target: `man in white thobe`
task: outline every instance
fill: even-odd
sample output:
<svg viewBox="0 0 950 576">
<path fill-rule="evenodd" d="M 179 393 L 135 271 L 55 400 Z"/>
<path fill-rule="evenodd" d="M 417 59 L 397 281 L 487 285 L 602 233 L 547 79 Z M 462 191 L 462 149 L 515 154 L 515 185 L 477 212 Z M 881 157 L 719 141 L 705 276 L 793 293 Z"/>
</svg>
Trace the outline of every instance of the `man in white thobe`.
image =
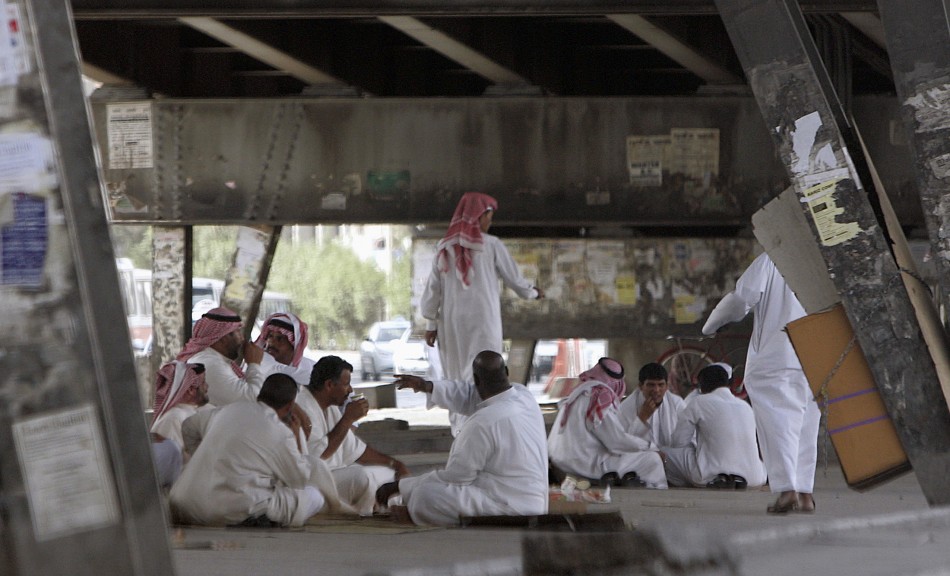
<svg viewBox="0 0 950 576">
<path fill-rule="evenodd" d="M 243 325 L 240 317 L 227 308 L 219 307 L 204 313 L 194 326 L 193 335 L 176 359 L 204 365 L 210 403 L 220 407 L 241 400 L 255 402 L 268 371 L 260 366 L 264 353 L 262 349 L 251 342 L 245 342 L 241 330 Z M 247 372 L 235 363 L 241 357 L 242 351 Z"/>
<path fill-rule="evenodd" d="M 200 364 L 187 364 L 181 361 L 176 360 L 163 365 L 157 372 L 152 424 L 150 430 L 152 437 L 152 450 L 157 473 L 162 487 L 169 487 L 176 481 L 191 454 L 185 450 L 182 432 L 182 422 L 200 410 L 214 409 L 212 405 L 208 404 L 207 385 L 204 379 L 204 367 Z"/>
<path fill-rule="evenodd" d="M 752 410 L 748 403 L 735 397 L 730 388 L 729 374 L 722 366 L 710 365 L 698 373 L 700 393 L 691 398 L 682 413 L 670 447 L 664 450 L 667 456 L 666 469 L 669 484 L 673 486 L 731 488 L 760 487 L 767 481 L 764 467 L 759 457 Z"/>
<path fill-rule="evenodd" d="M 304 355 L 308 342 L 308 325 L 294 314 L 287 312 L 278 312 L 267 317 L 261 327 L 261 331 L 255 343 L 266 351 L 261 363 L 266 372 L 279 372 L 288 374 L 301 386 L 306 386 L 309 382 L 310 375 L 315 362 Z"/>
<path fill-rule="evenodd" d="M 401 461 L 380 452 L 365 444 L 352 430 L 354 423 L 368 413 L 368 402 L 364 399 L 347 401 L 352 393 L 351 381 L 352 365 L 337 356 L 325 356 L 315 363 L 308 386 L 301 388 L 297 398 L 297 404 L 309 418 L 312 428 L 308 443 L 310 452 L 321 457 L 332 472 L 341 500 L 351 506 L 362 516 L 372 515 L 375 505 L 375 492 L 381 484 L 409 475 L 409 470 Z"/>
<path fill-rule="evenodd" d="M 443 376 L 447 380 L 470 382 L 472 378 L 471 360 L 481 351 L 492 350 L 501 353 L 503 344 L 499 278 L 521 298 L 538 299 L 545 297 L 543 291 L 522 277 L 517 265 L 502 242 L 496 237 L 487 233 L 498 205 L 496 200 L 487 194 L 468 192 L 460 199 L 447 232 L 437 245 L 431 272 L 420 301 L 420 313 L 426 320 L 426 342 L 433 347 L 437 339 Z M 453 435 L 457 435 L 462 422 L 451 411 Z"/>
<path fill-rule="evenodd" d="M 182 522 L 214 526 L 241 524 L 260 525 L 300 526 L 324 507 L 325 499 L 311 478 L 314 468 L 306 449 L 306 442 L 301 443 L 299 425 L 292 417 L 292 409 L 297 392 L 297 384 L 288 375 L 274 374 L 265 381 L 257 402 L 237 401 L 217 410 L 199 447 L 170 493 L 170 502 L 174 514 Z"/>
<path fill-rule="evenodd" d="M 672 446 L 672 437 L 678 423 L 679 416 L 684 407 L 684 400 L 677 395 L 668 392 L 668 375 L 666 370 L 660 363 L 649 363 L 640 368 L 638 386 L 620 405 L 620 412 L 626 431 L 640 437 L 649 442 L 650 448 L 656 450 Z"/>
<path fill-rule="evenodd" d="M 623 366 L 611 358 L 601 358 L 595 366 L 579 375 L 581 383 L 562 403 L 548 438 L 548 449 L 551 463 L 565 473 L 593 479 L 606 479 L 609 474 L 625 485 L 636 486 L 642 483 L 651 488 L 667 488 L 662 453 L 652 448 L 647 440 L 627 432 L 622 421 L 618 405 L 626 387 L 623 378 Z"/>
<path fill-rule="evenodd" d="M 767 254 L 763 253 L 757 257 L 737 281 L 735 290 L 724 297 L 712 312 L 702 330 L 704 334 L 711 335 L 724 325 L 740 320 L 750 311 L 754 311 L 754 324 L 745 367 L 744 384 L 753 407 L 760 445 L 771 491 L 779 494 L 777 501 L 766 510 L 770 513 L 786 513 L 790 511 L 812 512 L 815 508 L 813 491 L 817 454 L 817 441 L 820 413 L 785 329 L 788 323 L 804 316 L 805 311 Z"/>
<path fill-rule="evenodd" d="M 461 517 L 501 515 L 539 515 L 547 512 L 548 496 L 545 427 L 540 409 L 532 394 L 522 385 L 510 384 L 504 360 L 497 352 L 488 350 L 478 353 L 473 363 L 473 383 L 457 381 L 429 381 L 413 376 L 399 376 L 397 387 L 428 393 L 428 406 L 439 405 L 469 416 L 452 446 L 445 469 L 383 485 L 376 498 L 383 504 L 397 491 L 401 495 L 412 521 L 421 525 L 457 526 Z"/>
</svg>

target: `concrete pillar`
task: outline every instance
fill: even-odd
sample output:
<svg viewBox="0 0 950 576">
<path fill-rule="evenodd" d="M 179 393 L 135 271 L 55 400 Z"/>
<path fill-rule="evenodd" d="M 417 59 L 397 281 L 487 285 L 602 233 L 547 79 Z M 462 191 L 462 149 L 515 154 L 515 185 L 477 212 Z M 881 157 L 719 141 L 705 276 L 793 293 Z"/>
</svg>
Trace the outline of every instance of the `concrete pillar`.
<svg viewBox="0 0 950 576">
<path fill-rule="evenodd" d="M 945 471 L 950 468 L 950 413 L 939 385 L 934 363 L 927 349 L 891 249 L 870 174 L 856 136 L 824 70 L 796 0 L 717 0 L 717 5 L 770 132 L 809 223 L 802 233 L 813 235 L 869 364 L 871 370 L 925 495 L 931 504 L 950 503 L 950 484 Z"/>
</svg>

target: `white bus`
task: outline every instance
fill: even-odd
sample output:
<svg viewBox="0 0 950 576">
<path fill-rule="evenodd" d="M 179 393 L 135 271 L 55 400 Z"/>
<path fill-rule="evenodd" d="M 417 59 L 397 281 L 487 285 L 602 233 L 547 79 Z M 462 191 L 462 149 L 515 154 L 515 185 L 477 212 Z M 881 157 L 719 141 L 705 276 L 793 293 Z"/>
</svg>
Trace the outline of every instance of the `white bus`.
<svg viewBox="0 0 950 576">
<path fill-rule="evenodd" d="M 133 347 L 136 352 L 147 352 L 152 330 L 152 285 L 151 270 L 134 268 L 130 259 L 120 258 L 116 260 L 121 290 Z M 205 312 L 207 308 L 219 305 L 225 282 L 217 279 L 194 277 L 192 281 L 192 305 L 193 311 Z M 266 317 L 277 312 L 292 312 L 292 300 L 289 295 L 274 291 L 264 290 L 255 325 L 255 333 Z"/>
</svg>

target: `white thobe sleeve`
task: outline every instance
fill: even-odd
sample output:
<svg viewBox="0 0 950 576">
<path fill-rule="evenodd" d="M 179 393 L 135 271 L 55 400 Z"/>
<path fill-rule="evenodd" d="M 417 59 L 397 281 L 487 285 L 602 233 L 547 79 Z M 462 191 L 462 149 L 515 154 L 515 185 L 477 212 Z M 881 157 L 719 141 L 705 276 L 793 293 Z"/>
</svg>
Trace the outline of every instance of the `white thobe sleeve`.
<svg viewBox="0 0 950 576">
<path fill-rule="evenodd" d="M 538 294 L 532 283 L 523 278 L 517 264 L 511 256 L 504 244 L 499 239 L 495 253 L 495 266 L 497 274 L 503 281 L 506 286 L 516 292 L 521 298 L 528 299 L 532 299 L 537 298 Z"/>
<path fill-rule="evenodd" d="M 617 453 L 646 451 L 650 449 L 650 443 L 637 436 L 627 433 L 624 429 L 616 410 L 608 409 L 604 414 L 603 421 L 598 424 L 593 424 L 587 420 L 586 424 L 588 429 L 609 451 Z"/>
<path fill-rule="evenodd" d="M 274 450 L 272 465 L 275 477 L 287 486 L 296 489 L 301 489 L 306 486 L 310 477 L 311 465 L 307 455 L 299 450 L 293 434 L 289 433 L 285 437 L 280 446 Z"/>
<path fill-rule="evenodd" d="M 672 435 L 671 442 L 671 447 L 675 448 L 688 446 L 692 444 L 697 432 L 698 415 L 697 404 L 695 401 L 689 403 L 685 409 L 680 413 L 677 425 Z"/>
<path fill-rule="evenodd" d="M 442 283 L 442 274 L 438 267 L 438 254 L 436 254 L 429 277 L 420 300 L 420 310 L 421 314 L 426 320 L 426 330 L 436 330 L 441 311 L 443 286 Z"/>
<path fill-rule="evenodd" d="M 703 335 L 712 335 L 716 333 L 719 328 L 729 323 L 738 321 L 745 317 L 751 308 L 747 303 L 734 292 L 729 292 L 717 305 L 710 314 L 702 329 Z"/>
<path fill-rule="evenodd" d="M 473 383 L 455 380 L 441 380 L 433 382 L 433 392 L 427 395 L 427 408 L 438 406 L 459 414 L 470 415 L 474 413 L 481 399 Z"/>
</svg>

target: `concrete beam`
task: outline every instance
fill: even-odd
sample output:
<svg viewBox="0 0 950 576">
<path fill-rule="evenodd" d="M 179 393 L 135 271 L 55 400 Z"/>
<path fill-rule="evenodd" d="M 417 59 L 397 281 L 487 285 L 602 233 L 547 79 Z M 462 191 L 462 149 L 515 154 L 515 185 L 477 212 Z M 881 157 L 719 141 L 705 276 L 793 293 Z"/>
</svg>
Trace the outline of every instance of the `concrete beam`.
<svg viewBox="0 0 950 576">
<path fill-rule="evenodd" d="M 708 83 L 713 84 L 744 84 L 743 79 L 735 75 L 718 63 L 707 57 L 703 53 L 657 26 L 642 16 L 634 14 L 606 14 L 607 18 L 640 38 L 668 57 Z"/>
<path fill-rule="evenodd" d="M 405 16 L 380 16 L 379 20 L 400 31 L 448 58 L 471 70 L 477 74 L 496 84 L 530 84 L 530 81 L 511 70 L 499 64 L 478 51 L 456 40 L 447 34 L 428 25 L 415 17 Z"/>
<path fill-rule="evenodd" d="M 213 18 L 203 17 L 181 17 L 179 21 L 205 34 L 239 50 L 259 61 L 298 79 L 308 84 L 346 84 L 338 79 L 270 45 Z"/>
<path fill-rule="evenodd" d="M 950 503 L 946 471 L 950 468 L 950 413 L 938 383 L 934 363 L 927 349 L 890 246 L 890 240 L 881 229 L 885 218 L 866 187 L 873 183 L 860 146 L 828 78 L 799 7 L 794 0 L 749 0 L 740 4 L 727 0 L 717 0 L 720 12 L 779 153 L 809 221 L 809 225 L 874 376 L 880 392 L 927 499 L 932 505 Z"/>
</svg>

